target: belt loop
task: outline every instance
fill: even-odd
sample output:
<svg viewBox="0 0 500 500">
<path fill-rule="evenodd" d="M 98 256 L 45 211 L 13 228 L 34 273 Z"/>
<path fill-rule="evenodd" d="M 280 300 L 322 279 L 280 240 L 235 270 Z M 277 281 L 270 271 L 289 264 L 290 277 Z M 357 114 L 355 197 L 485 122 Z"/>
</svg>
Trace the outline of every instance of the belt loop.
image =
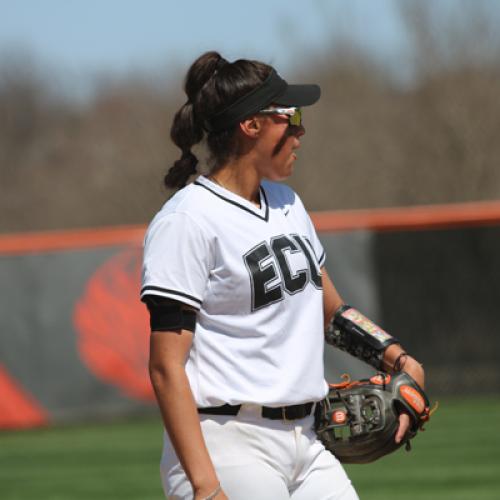
<svg viewBox="0 0 500 500">
<path fill-rule="evenodd" d="M 290 422 L 291 421 L 287 419 L 286 414 L 286 406 L 282 406 L 284 407 L 281 407 L 282 419 L 285 424 L 289 424 Z"/>
</svg>

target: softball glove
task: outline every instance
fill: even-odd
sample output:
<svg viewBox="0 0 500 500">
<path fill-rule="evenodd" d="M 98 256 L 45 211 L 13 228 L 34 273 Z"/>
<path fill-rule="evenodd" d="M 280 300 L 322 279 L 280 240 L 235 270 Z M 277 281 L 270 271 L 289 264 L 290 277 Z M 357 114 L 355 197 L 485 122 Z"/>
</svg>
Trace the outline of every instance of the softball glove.
<svg viewBox="0 0 500 500">
<path fill-rule="evenodd" d="M 318 404 L 316 412 L 315 431 L 327 450 L 333 453 L 342 463 L 368 463 L 395 451 L 404 444 L 410 450 L 410 442 L 429 418 L 429 401 L 427 395 L 407 373 L 400 372 L 394 375 L 379 373 L 370 378 L 352 382 L 348 380 L 340 384 L 332 384 L 327 398 Z M 404 439 L 398 444 L 394 439 L 399 423 L 399 415 L 405 411 L 410 417 L 410 427 Z"/>
</svg>

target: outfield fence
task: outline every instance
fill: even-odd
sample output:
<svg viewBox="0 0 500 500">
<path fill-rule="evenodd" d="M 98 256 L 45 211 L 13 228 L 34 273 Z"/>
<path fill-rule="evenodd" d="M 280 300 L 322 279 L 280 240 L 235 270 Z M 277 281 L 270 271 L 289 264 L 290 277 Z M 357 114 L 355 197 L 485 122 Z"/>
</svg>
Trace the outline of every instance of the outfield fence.
<svg viewBox="0 0 500 500">
<path fill-rule="evenodd" d="M 23 428 L 55 423 L 149 413 L 157 411 L 147 374 L 148 322 L 146 310 L 138 299 L 144 226 L 21 234 L 0 235 L 0 428 Z M 405 348 L 425 365 L 430 396 L 500 391 L 500 337 L 497 333 L 497 319 L 500 300 L 500 201 L 468 204 L 335 212 L 317 212 L 311 214 L 327 253 L 326 267 L 344 299 L 378 322 L 401 341 Z M 345 371 L 355 377 L 371 373 L 370 369 L 347 355 L 326 347 L 325 354 L 327 377 L 334 381 Z"/>
</svg>

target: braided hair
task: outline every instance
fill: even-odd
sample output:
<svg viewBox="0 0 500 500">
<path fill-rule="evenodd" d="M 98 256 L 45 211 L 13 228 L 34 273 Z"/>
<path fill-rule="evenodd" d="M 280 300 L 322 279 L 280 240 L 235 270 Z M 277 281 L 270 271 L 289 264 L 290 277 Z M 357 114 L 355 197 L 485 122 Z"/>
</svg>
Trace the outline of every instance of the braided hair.
<svg viewBox="0 0 500 500">
<path fill-rule="evenodd" d="M 200 56 L 190 67 L 185 78 L 184 89 L 188 100 L 175 114 L 171 128 L 170 135 L 173 142 L 181 151 L 181 157 L 175 161 L 165 176 L 164 183 L 167 188 L 181 188 L 185 186 L 190 176 L 197 172 L 198 159 L 192 152 L 193 146 L 199 143 L 205 138 L 209 153 L 209 165 L 212 172 L 220 168 L 231 158 L 238 155 L 238 142 L 235 132 L 236 126 L 217 132 L 206 130 L 207 120 L 262 83 L 271 72 L 272 67 L 261 62 L 242 59 L 230 63 L 214 50 Z"/>
</svg>

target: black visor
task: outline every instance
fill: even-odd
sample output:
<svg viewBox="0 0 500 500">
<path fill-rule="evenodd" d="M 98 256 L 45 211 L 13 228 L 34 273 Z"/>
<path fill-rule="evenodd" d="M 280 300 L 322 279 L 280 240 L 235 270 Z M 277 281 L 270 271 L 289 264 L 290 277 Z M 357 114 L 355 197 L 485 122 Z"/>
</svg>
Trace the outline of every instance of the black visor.
<svg viewBox="0 0 500 500">
<path fill-rule="evenodd" d="M 270 104 L 275 104 L 283 106 L 298 107 L 302 107 L 314 104 L 320 98 L 320 87 L 314 84 L 294 85 L 290 85 L 277 74 L 273 69 L 270 74 L 262 84 L 254 89 L 249 93 L 243 96 L 223 110 L 212 117 L 205 124 L 206 131 L 215 132 L 230 128 L 249 116 L 256 113 Z"/>
</svg>

